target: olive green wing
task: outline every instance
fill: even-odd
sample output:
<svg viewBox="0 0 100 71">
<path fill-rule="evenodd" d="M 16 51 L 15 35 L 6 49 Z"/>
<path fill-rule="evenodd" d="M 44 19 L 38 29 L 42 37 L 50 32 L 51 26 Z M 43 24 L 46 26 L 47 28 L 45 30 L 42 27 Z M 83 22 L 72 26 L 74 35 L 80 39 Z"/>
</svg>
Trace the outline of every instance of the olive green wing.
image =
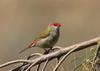
<svg viewBox="0 0 100 71">
<path fill-rule="evenodd" d="M 35 40 L 37 40 L 48 37 L 50 34 L 50 28 L 47 28 L 45 29 L 41 32 L 38 34 L 37 35 L 35 38 Z"/>
</svg>

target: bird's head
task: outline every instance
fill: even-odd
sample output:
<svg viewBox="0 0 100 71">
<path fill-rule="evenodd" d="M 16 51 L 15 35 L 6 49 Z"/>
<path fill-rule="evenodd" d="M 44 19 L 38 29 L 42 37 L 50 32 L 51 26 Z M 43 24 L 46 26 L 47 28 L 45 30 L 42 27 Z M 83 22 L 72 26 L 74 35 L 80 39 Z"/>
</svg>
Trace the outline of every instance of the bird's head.
<svg viewBox="0 0 100 71">
<path fill-rule="evenodd" d="M 51 34 L 55 34 L 54 35 L 60 32 L 59 31 L 59 30 L 62 25 L 63 24 L 57 23 L 52 23 L 48 25 L 48 28 L 51 32 Z"/>
</svg>

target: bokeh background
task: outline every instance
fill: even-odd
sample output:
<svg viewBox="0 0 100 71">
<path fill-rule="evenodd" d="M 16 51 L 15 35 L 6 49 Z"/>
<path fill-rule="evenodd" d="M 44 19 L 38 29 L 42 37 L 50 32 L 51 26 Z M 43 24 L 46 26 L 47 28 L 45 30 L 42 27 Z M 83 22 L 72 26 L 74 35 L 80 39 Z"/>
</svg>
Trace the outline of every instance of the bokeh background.
<svg viewBox="0 0 100 71">
<path fill-rule="evenodd" d="M 100 0 L 0 0 L 0 64 L 13 60 L 18 59 L 25 58 L 30 54 L 34 52 L 43 52 L 43 50 L 36 48 L 31 49 L 21 54 L 17 53 L 22 49 L 25 48 L 27 44 L 31 42 L 35 35 L 48 25 L 48 23 L 54 22 L 58 22 L 63 24 L 63 26 L 61 28 L 61 34 L 60 39 L 56 45 L 61 46 L 68 46 L 73 44 L 79 42 L 83 41 L 88 40 L 95 37 L 100 36 Z M 66 60 L 66 63 L 62 66 L 64 66 L 64 71 L 73 71 L 73 67 L 70 62 L 71 61 Z M 8 69 L 12 68 L 11 66 L 6 68 L 0 69 L 0 71 L 8 71 Z M 85 53 L 81 52 L 80 52 L 80 56 Z M 70 57 L 69 56 L 69 60 L 74 58 L 72 57 L 74 56 Z M 50 69 L 47 71 L 51 71 L 51 67 Z M 76 53 L 76 55 L 79 54 L 79 53 Z"/>
</svg>

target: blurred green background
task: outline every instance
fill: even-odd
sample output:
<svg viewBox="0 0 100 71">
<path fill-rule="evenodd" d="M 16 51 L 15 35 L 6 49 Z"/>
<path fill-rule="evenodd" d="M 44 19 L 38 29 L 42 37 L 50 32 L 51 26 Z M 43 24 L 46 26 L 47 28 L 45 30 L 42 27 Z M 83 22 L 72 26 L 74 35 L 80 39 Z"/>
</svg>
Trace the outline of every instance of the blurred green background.
<svg viewBox="0 0 100 71">
<path fill-rule="evenodd" d="M 30 54 L 34 52 L 42 52 L 43 50 L 36 48 L 30 49 L 25 52 L 21 54 L 18 54 L 18 53 L 21 49 L 25 48 L 27 44 L 31 42 L 35 35 L 43 29 L 48 25 L 48 23 L 54 22 L 58 22 L 63 24 L 63 26 L 61 28 L 61 34 L 59 42 L 55 45 L 64 46 L 66 46 L 74 44 L 78 42 L 88 40 L 92 38 L 96 37 L 100 35 L 100 0 L 0 0 L 0 64 L 5 63 L 5 62 L 21 58 L 25 58 L 26 57 Z M 64 71 L 73 71 L 71 67 L 72 66 L 68 60 L 66 60 L 66 64 L 64 64 Z M 9 70 L 6 70 L 11 68 L 11 66 L 6 68 L 0 69 L 0 71 L 7 71 Z M 80 57 L 83 53 L 84 52 L 80 52 Z M 69 60 L 72 59 L 73 55 L 72 57 L 69 57 Z M 47 71 L 51 71 L 51 67 L 50 69 Z M 79 54 L 78 52 L 76 55 Z"/>
</svg>

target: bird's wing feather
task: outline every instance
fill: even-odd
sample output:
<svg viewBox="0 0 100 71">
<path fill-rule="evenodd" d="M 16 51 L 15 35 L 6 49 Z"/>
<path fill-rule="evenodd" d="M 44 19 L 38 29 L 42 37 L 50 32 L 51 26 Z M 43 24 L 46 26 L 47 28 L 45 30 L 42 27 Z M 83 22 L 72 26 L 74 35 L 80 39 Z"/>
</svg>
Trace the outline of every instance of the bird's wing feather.
<svg viewBox="0 0 100 71">
<path fill-rule="evenodd" d="M 27 50 L 27 49 L 32 47 L 36 45 L 38 41 L 38 40 L 48 37 L 50 34 L 50 28 L 46 28 L 45 30 L 38 34 L 38 36 L 27 46 L 28 47 L 24 49 L 19 52 L 20 53 L 21 53 Z"/>
<path fill-rule="evenodd" d="M 46 29 L 37 35 L 37 37 L 35 37 L 35 39 L 26 47 L 30 48 L 36 45 L 39 40 L 45 38 L 50 35 L 50 28 L 46 28 Z"/>
<path fill-rule="evenodd" d="M 50 28 L 46 28 L 45 30 L 38 34 L 36 38 L 34 39 L 37 40 L 48 37 L 50 34 Z"/>
</svg>

